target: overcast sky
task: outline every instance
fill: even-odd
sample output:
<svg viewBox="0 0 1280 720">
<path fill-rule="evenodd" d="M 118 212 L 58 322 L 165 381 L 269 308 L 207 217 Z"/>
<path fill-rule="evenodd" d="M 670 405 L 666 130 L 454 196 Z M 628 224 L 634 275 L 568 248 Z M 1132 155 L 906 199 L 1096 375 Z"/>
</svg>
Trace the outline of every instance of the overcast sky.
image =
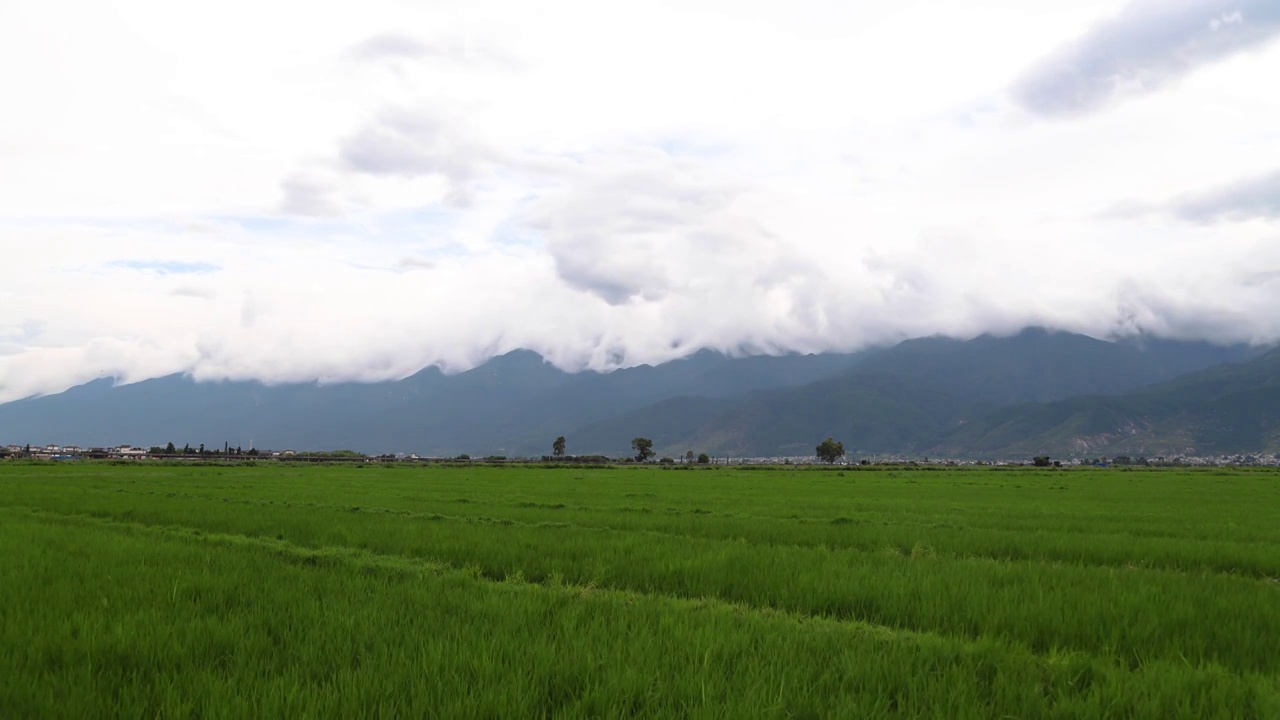
<svg viewBox="0 0 1280 720">
<path fill-rule="evenodd" d="M 455 372 L 517 347 L 534 349 L 567 370 L 660 362 L 706 347 L 741 353 L 844 350 L 936 333 L 964 337 L 1040 324 L 1106 338 L 1141 332 L 1176 338 L 1264 342 L 1280 339 L 1280 8 L 1276 0 L 1025 0 L 990 2 L 677 0 L 623 3 L 493 0 L 334 3 L 232 0 L 210 3 L 8 0 L 0 9 L 0 402 L 108 376 L 130 381 L 182 371 L 201 379 L 376 380 L 402 377 L 433 363 Z"/>
</svg>

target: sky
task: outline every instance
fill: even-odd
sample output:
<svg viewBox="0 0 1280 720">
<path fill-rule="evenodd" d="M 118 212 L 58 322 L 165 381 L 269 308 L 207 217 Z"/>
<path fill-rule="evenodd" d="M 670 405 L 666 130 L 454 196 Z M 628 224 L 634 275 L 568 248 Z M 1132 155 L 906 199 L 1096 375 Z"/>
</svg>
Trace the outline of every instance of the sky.
<svg viewBox="0 0 1280 720">
<path fill-rule="evenodd" d="M 1135 335 L 1261 344 L 1280 340 L 1280 7 L 1272 0 L 822 1 L 697 0 L 624 2 L 486 0 L 184 3 L 137 1 L 8 0 L 0 15 L 0 402 L 57 391 L 104 376 L 126 383 L 179 372 L 201 380 L 374 381 L 401 378 L 432 364 L 454 373 L 516 348 L 533 349 L 566 371 L 664 362 L 707 347 L 735 354 L 848 351 L 936 333 L 962 338 L 1036 325 L 1108 338 Z"/>
</svg>

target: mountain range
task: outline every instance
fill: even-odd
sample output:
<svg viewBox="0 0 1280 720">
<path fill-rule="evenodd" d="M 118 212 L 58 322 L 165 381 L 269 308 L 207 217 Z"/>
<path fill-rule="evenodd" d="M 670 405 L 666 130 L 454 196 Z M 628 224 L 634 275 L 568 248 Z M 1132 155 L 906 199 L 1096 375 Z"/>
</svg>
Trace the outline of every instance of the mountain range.
<svg viewBox="0 0 1280 720">
<path fill-rule="evenodd" d="M 268 385 L 257 382 L 200 382 L 179 374 L 121 386 L 106 378 L 57 394 L 0 404 L 0 443 L 195 445 L 309 449 L 353 449 L 369 453 L 412 452 L 427 456 L 478 455 L 537 456 L 549 453 L 552 439 L 564 434 L 571 454 L 629 455 L 632 437 L 650 437 L 661 455 L 705 452 L 721 456 L 807 456 L 822 438 L 833 436 L 855 455 L 892 454 L 982 458 L 1019 458 L 1033 455 L 1190 454 L 1280 451 L 1280 350 L 1139 338 L 1111 342 L 1069 333 L 1029 329 L 1008 337 L 982 336 L 969 340 L 922 338 L 859 353 L 734 357 L 706 350 L 674 362 L 602 372 L 562 372 L 531 351 L 517 350 L 462 373 L 446 375 L 433 366 L 396 382 Z"/>
</svg>

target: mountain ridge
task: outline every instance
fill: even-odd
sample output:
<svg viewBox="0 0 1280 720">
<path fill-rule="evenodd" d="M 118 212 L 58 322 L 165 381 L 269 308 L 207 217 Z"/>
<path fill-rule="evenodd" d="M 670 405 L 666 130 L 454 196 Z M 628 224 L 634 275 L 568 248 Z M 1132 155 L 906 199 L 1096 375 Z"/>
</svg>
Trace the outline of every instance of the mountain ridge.
<svg viewBox="0 0 1280 720">
<path fill-rule="evenodd" d="M 263 447 L 351 448 L 367 452 L 414 452 L 431 455 L 450 455 L 462 452 L 507 454 L 537 452 L 548 433 L 562 434 L 567 426 L 612 416 L 665 397 L 696 392 L 717 396 L 814 380 L 856 362 L 858 355 L 791 355 L 732 358 L 709 350 L 657 366 L 644 365 L 601 373 L 565 373 L 531 351 L 517 350 L 465 371 L 448 376 L 431 366 L 400 381 L 379 383 L 298 383 L 270 385 L 255 381 L 196 382 L 188 376 L 172 375 L 119 386 L 108 379 L 95 380 L 54 395 L 18 400 L 0 405 L 0 442 L 71 442 L 87 445 L 211 442 Z"/>
<path fill-rule="evenodd" d="M 1043 453 L 1038 443 L 1061 449 L 1068 436 L 1080 447 L 1106 446 L 1153 430 L 1130 395 L 1145 386 L 1254 357 L 1255 348 L 1145 339 L 1114 342 L 1034 328 L 1005 336 L 983 335 L 972 339 L 920 338 L 859 353 L 733 357 L 705 349 L 673 362 L 596 373 L 560 371 L 531 350 L 516 350 L 451 376 L 432 366 L 395 383 L 269 384 L 242 381 L 200 382 L 176 374 L 119 387 L 100 379 L 60 394 L 0 404 L 0 442 L 73 442 L 86 445 L 183 443 L 309 449 L 353 449 L 369 453 L 412 452 L 430 457 L 461 454 L 546 455 L 552 438 L 565 434 L 570 454 L 629 455 L 631 437 L 651 437 L 662 455 L 693 451 L 736 456 L 811 455 L 813 446 L 826 436 L 841 438 L 850 452 L 972 456 L 992 452 Z M 1170 433 L 1187 431 L 1164 412 Z M 1177 402 L 1166 398 L 1157 405 L 1170 408 Z"/>
<path fill-rule="evenodd" d="M 1181 373 L 1246 357 L 1253 351 L 1240 346 L 1220 347 L 1202 343 L 1162 343 L 1110 342 L 1083 336 L 1031 328 L 1009 336 L 982 335 L 967 341 L 936 337 L 909 340 L 866 357 L 842 375 L 816 381 L 813 385 L 775 389 L 719 409 L 717 417 L 702 417 L 698 429 L 680 443 L 720 454 L 768 456 L 810 456 L 817 440 L 829 436 L 842 438 L 851 454 L 926 454 L 946 450 L 963 457 L 971 455 L 970 449 L 945 444 L 947 435 L 999 408 L 1031 401 L 1050 401 L 1088 394 L 1116 394 L 1175 377 Z M 664 424 L 646 408 L 625 417 L 638 428 L 660 427 Z M 602 444 L 608 428 L 590 425 L 576 431 L 593 449 Z M 660 452 L 679 452 L 681 445 L 658 444 Z M 613 430 L 609 447 L 620 443 L 618 432 Z"/>
<path fill-rule="evenodd" d="M 1024 454 L 1033 448 L 1040 453 L 1077 454 L 1140 454 L 1183 455 L 1280 451 L 1280 348 L 1240 363 L 1220 365 L 1115 397 L 1087 396 L 1054 402 L 1014 406 L 993 412 L 946 438 L 932 449 L 944 453 L 960 451 L 1005 455 Z"/>
</svg>

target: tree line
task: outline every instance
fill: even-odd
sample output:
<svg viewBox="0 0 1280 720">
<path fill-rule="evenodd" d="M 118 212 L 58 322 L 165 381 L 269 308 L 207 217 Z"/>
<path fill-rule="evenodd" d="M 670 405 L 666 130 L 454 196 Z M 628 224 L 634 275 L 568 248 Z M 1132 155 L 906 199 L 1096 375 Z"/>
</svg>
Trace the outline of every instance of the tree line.
<svg viewBox="0 0 1280 720">
<path fill-rule="evenodd" d="M 203 456 L 236 455 L 256 456 L 260 454 L 256 448 L 250 448 L 247 452 L 238 446 L 233 448 L 226 444 L 222 450 L 215 448 L 207 449 L 203 443 L 194 448 L 190 444 L 186 444 L 181 448 L 177 448 L 174 442 L 169 442 L 165 447 L 155 446 L 150 447 L 148 452 L 153 455 L 190 455 Z"/>
</svg>

